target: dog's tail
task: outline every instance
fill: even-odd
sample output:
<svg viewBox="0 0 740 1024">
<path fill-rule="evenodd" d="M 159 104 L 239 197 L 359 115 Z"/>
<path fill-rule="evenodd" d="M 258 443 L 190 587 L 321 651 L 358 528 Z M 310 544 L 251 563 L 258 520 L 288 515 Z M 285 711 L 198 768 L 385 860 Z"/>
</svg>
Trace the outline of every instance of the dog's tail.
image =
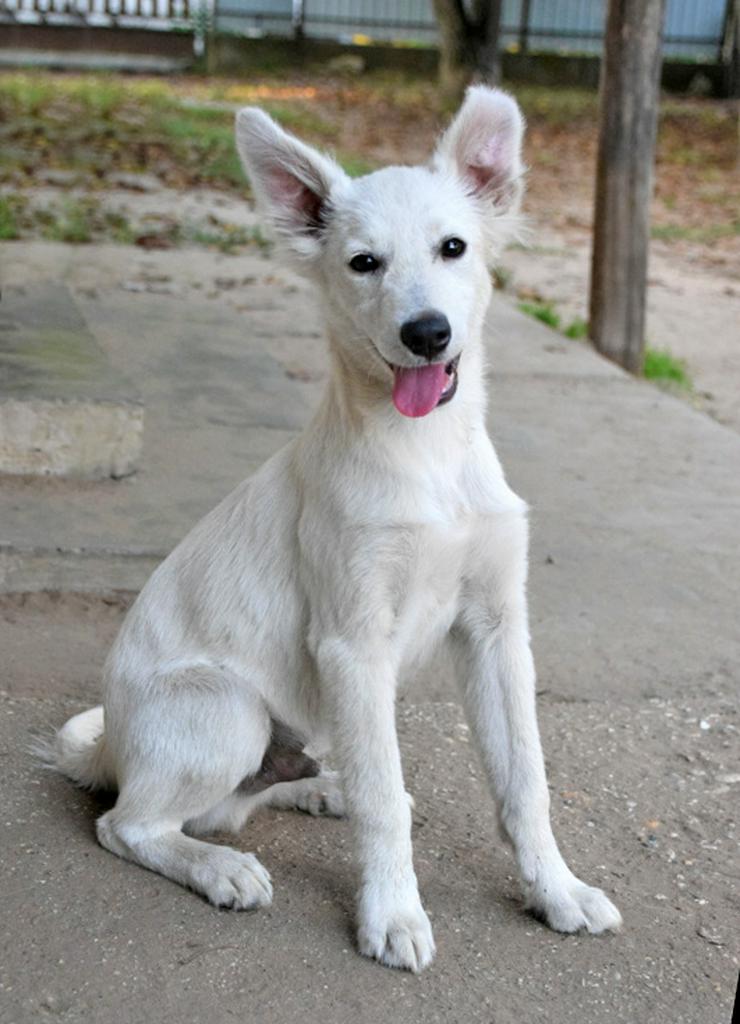
<svg viewBox="0 0 740 1024">
<path fill-rule="evenodd" d="M 37 743 L 34 748 L 34 752 L 48 768 L 61 772 L 83 788 L 94 789 L 113 789 L 116 785 L 114 766 L 105 739 L 103 706 L 97 706 L 74 716 L 62 727 L 50 741 Z"/>
</svg>

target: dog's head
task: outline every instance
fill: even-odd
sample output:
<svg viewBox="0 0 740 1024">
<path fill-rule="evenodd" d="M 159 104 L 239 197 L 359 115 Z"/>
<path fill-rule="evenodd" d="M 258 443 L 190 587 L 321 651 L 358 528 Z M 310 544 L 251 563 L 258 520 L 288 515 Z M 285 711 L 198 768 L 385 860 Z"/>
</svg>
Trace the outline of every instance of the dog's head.
<svg viewBox="0 0 740 1024">
<path fill-rule="evenodd" d="M 397 409 L 406 416 L 422 416 L 453 398 L 457 387 L 458 365 L 467 344 L 476 341 L 491 291 L 489 268 L 514 227 L 522 189 L 521 145 L 524 122 L 516 102 L 504 92 L 483 87 L 471 87 L 458 114 L 442 137 L 428 166 L 388 168 L 351 180 L 337 163 L 288 134 L 258 108 L 244 108 L 237 116 L 237 146 L 263 215 L 291 262 L 318 283 L 327 303 L 334 344 L 340 346 L 343 363 L 386 388 Z"/>
</svg>

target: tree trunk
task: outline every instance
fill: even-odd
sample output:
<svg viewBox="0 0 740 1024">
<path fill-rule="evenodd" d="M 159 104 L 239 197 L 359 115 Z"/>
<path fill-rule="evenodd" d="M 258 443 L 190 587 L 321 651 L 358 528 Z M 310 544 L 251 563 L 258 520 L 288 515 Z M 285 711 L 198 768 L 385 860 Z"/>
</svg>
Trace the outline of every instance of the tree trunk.
<svg viewBox="0 0 740 1024">
<path fill-rule="evenodd" d="M 661 60 L 661 30 L 665 0 L 610 0 L 601 73 L 601 101 L 590 299 L 590 335 L 599 352 L 634 373 L 643 371 L 645 302 L 649 232 L 649 208 L 651 199 Z"/>
<path fill-rule="evenodd" d="M 503 0 L 475 0 L 467 5 L 461 0 L 433 0 L 440 36 L 440 55 L 439 76 L 442 90 L 452 100 L 457 100 L 470 82 L 474 81 L 497 84 L 500 78 L 499 29 Z"/>
<path fill-rule="evenodd" d="M 501 69 L 499 35 L 503 0 L 478 0 L 474 8 L 475 37 L 476 41 L 474 79 L 494 86 L 500 83 Z"/>
</svg>

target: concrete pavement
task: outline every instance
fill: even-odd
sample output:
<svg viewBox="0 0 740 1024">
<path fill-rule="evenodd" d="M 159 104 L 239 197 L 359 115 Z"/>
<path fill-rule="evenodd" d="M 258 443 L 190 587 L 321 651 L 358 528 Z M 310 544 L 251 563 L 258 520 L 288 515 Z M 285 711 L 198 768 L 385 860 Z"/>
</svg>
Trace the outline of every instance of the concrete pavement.
<svg viewBox="0 0 740 1024">
<path fill-rule="evenodd" d="M 6 292 L 0 311 L 0 474 L 56 475 L 86 478 L 122 477 L 134 471 L 141 444 L 143 410 L 133 389 L 122 374 L 114 372 L 83 320 L 66 288 L 54 282 L 35 283 Z"/>
<path fill-rule="evenodd" d="M 80 249 L 17 243 L 4 247 L 6 287 L 20 286 L 28 272 L 65 282 L 112 365 L 135 381 L 146 407 L 142 471 L 128 480 L 99 482 L 3 480 L 0 489 L 0 644 L 4 653 L 2 872 L 5 879 L 0 957 L 0 1019 L 17 1024 L 48 1018 L 69 1021 L 337 1021 L 622 1021 L 729 1022 L 740 957 L 737 813 L 740 785 L 738 720 L 740 569 L 740 437 L 649 385 L 631 380 L 578 342 L 567 341 L 497 299 L 490 316 L 492 387 L 489 425 L 513 486 L 532 504 L 532 625 L 556 829 L 576 870 L 614 895 L 627 923 L 622 935 L 600 939 L 556 936 L 524 915 L 518 903 L 511 858 L 496 838 L 492 811 L 445 665 L 415 681 L 399 706 L 406 776 L 415 798 L 415 861 L 440 951 L 433 967 L 419 978 L 389 972 L 355 955 L 351 932 L 353 875 L 347 824 L 268 812 L 248 826 L 238 845 L 257 851 L 274 877 L 274 907 L 254 915 L 222 913 L 164 879 L 114 859 L 93 842 L 92 818 L 105 802 L 41 771 L 27 752 L 29 740 L 95 700 L 100 665 L 131 592 L 196 519 L 301 426 L 319 396 L 325 373 L 318 315 L 308 288 L 259 256 L 224 257 L 190 251 L 147 253 L 112 246 Z"/>
</svg>

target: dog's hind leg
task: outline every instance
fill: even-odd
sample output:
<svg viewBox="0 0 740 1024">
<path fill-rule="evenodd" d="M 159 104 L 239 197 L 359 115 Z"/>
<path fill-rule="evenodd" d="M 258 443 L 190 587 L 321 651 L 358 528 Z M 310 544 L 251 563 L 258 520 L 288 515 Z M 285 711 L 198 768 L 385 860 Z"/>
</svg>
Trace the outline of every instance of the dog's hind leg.
<svg viewBox="0 0 740 1024">
<path fill-rule="evenodd" d="M 254 855 L 204 842 L 182 833 L 183 823 L 204 814 L 228 797 L 245 777 L 254 775 L 260 769 L 270 736 L 270 717 L 261 700 L 240 680 L 224 670 L 198 665 L 152 681 L 126 715 L 117 715 L 115 705 L 107 712 L 106 727 L 114 744 L 120 791 L 116 806 L 97 821 L 97 833 L 101 844 L 116 854 L 201 893 L 215 905 L 245 910 L 270 904 L 272 894 L 269 875 Z"/>
<path fill-rule="evenodd" d="M 247 779 L 231 794 L 204 814 L 185 822 L 184 831 L 190 835 L 203 835 L 221 831 L 236 833 L 242 829 L 250 816 L 263 806 L 279 810 L 298 810 L 313 816 L 342 817 L 346 814 L 344 794 L 336 772 L 321 769 L 318 773 L 273 783 L 264 788 L 259 788 L 260 774 L 254 779 Z"/>
<path fill-rule="evenodd" d="M 265 791 L 263 805 L 282 810 L 295 809 L 314 816 L 342 817 L 346 814 L 344 794 L 337 773 L 326 771 L 313 778 L 306 778 L 293 781 L 277 783 Z"/>
</svg>

